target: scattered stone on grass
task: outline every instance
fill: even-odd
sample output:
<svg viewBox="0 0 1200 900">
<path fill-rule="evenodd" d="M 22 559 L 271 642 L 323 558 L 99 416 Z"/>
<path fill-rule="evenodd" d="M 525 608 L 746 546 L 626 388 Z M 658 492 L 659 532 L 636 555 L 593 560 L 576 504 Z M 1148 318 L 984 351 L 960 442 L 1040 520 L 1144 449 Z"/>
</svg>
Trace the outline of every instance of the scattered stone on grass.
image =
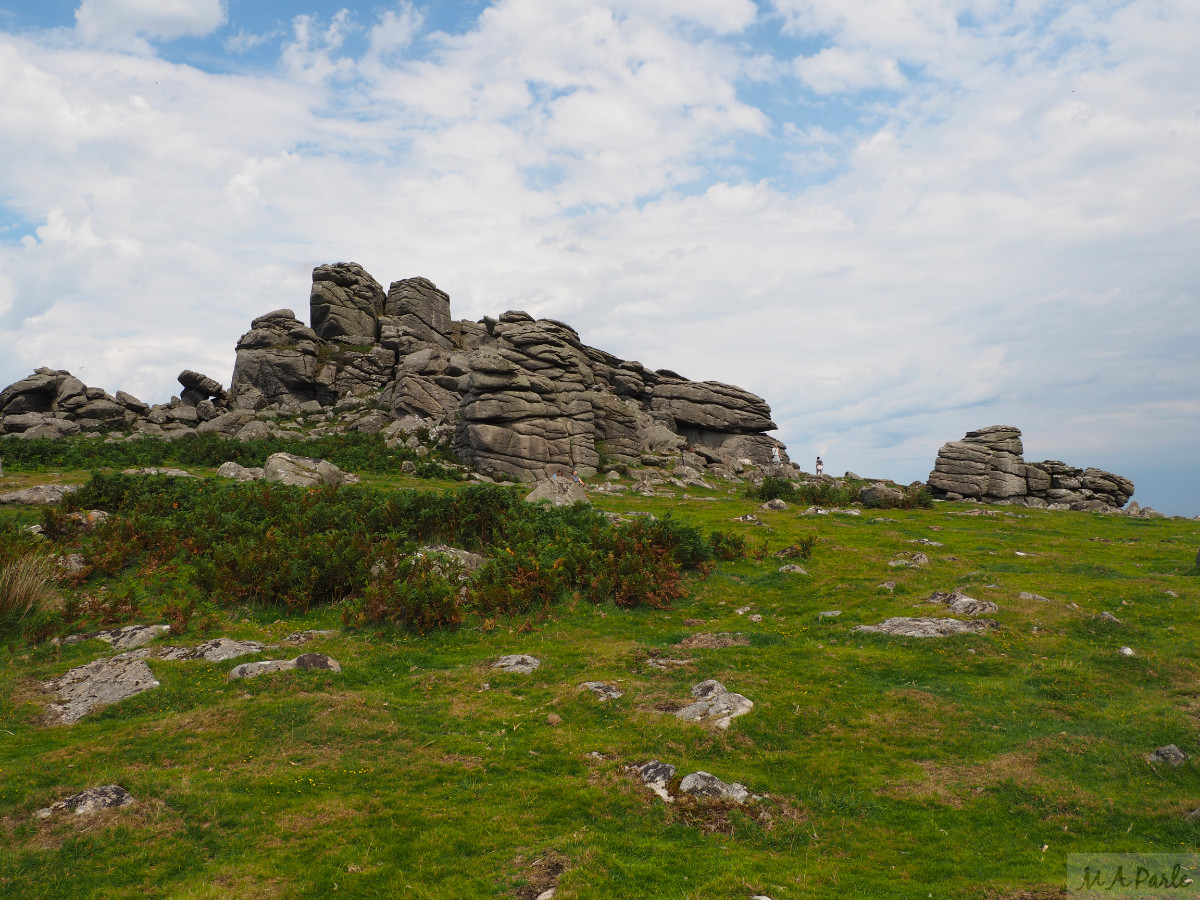
<svg viewBox="0 0 1200 900">
<path fill-rule="evenodd" d="M 856 632 L 877 633 L 908 637 L 941 637 L 958 634 L 979 634 L 999 628 L 999 623 L 989 619 L 979 619 L 966 621 L 950 618 L 928 618 L 892 617 L 877 625 L 858 625 L 852 630 Z"/>
<path fill-rule="evenodd" d="M 763 619 L 762 614 L 753 614 L 748 617 L 748 621 L 756 623 L 761 623 Z"/>
<path fill-rule="evenodd" d="M 753 607 L 746 606 L 735 609 L 735 614 L 739 615 L 743 615 L 749 611 Z"/>
<path fill-rule="evenodd" d="M 48 705 L 44 718 L 46 724 L 72 724 L 93 711 L 135 695 L 158 687 L 159 683 L 143 660 L 124 654 L 116 657 L 104 658 L 73 669 L 59 678 L 42 683 L 43 689 L 57 694 L 60 702 Z"/>
<path fill-rule="evenodd" d="M 797 545 L 791 545 L 773 554 L 777 557 L 784 558 L 803 557 L 805 554 L 805 549 Z"/>
<path fill-rule="evenodd" d="M 944 605 L 954 614 L 972 616 L 994 613 L 999 610 L 998 605 L 990 601 L 974 599 L 957 589 L 950 593 L 935 591 L 927 598 L 926 603 Z"/>
<path fill-rule="evenodd" d="M 338 662 L 325 654 L 308 653 L 289 660 L 264 660 L 240 664 L 230 671 L 227 680 L 232 681 L 252 678 L 260 675 L 296 669 L 307 670 L 322 670 L 340 672 L 341 668 Z"/>
<path fill-rule="evenodd" d="M 843 612 L 840 610 L 831 610 L 827 611 L 822 611 L 818 613 L 818 619 L 833 618 L 840 616 Z"/>
<path fill-rule="evenodd" d="M 701 771 L 697 771 L 686 776 L 681 780 L 679 788 L 681 794 L 685 794 L 693 797 L 729 800 L 741 805 L 749 799 L 749 791 L 739 783 L 726 783 L 712 774 Z"/>
<path fill-rule="evenodd" d="M 934 541 L 929 539 L 921 538 L 909 540 L 909 543 L 911 543 L 933 547 L 940 547 L 945 546 L 940 542 Z"/>
<path fill-rule="evenodd" d="M 129 475 L 161 476 L 191 478 L 197 477 L 179 468 L 167 467 L 141 467 L 139 468 L 129 468 L 122 470 L 122 474 Z"/>
<path fill-rule="evenodd" d="M 674 646 L 681 649 L 721 649 L 736 646 L 749 646 L 749 641 L 745 636 L 739 633 L 699 633 L 685 638 Z"/>
<path fill-rule="evenodd" d="M 670 781 L 675 777 L 676 767 L 656 760 L 652 760 L 642 764 L 627 766 L 625 770 L 639 777 L 646 786 L 667 803 L 674 802 L 667 789 Z"/>
<path fill-rule="evenodd" d="M 998 514 L 993 510 L 974 509 L 955 513 L 956 515 L 963 516 L 979 517 L 980 516 L 994 517 Z"/>
<path fill-rule="evenodd" d="M 807 571 L 802 566 L 795 564 L 788 564 L 779 568 L 779 573 L 789 574 L 808 575 Z"/>
<path fill-rule="evenodd" d="M 331 629 L 329 630 L 309 630 L 291 633 L 282 639 L 281 643 L 298 645 L 306 643 L 314 639 L 337 633 Z"/>
<path fill-rule="evenodd" d="M 559 477 L 541 482 L 524 498 L 526 502 L 534 503 L 539 502 L 547 502 L 556 507 L 572 506 L 579 503 L 591 504 L 582 484 L 577 483 L 568 477 Z"/>
<path fill-rule="evenodd" d="M 83 555 L 74 551 L 61 557 L 57 560 L 56 564 L 68 577 L 76 575 L 83 571 L 86 567 L 86 561 Z"/>
<path fill-rule="evenodd" d="M 730 692 L 718 681 L 709 679 L 694 686 L 690 692 L 695 701 L 674 714 L 685 721 L 702 721 L 711 720 L 719 729 L 727 729 L 733 718 L 746 714 L 753 709 L 754 703 L 742 695 Z"/>
<path fill-rule="evenodd" d="M 112 516 L 104 510 L 95 509 L 87 511 L 77 511 L 70 513 L 65 517 L 71 522 L 78 531 L 85 532 L 94 531 L 96 527 L 108 521 Z"/>
<path fill-rule="evenodd" d="M 1123 623 L 1113 614 L 1107 611 L 1103 611 L 1092 618 L 1096 618 L 1119 625 Z"/>
<path fill-rule="evenodd" d="M 787 503 L 781 499 L 776 498 L 766 502 L 760 506 L 761 509 L 771 511 L 784 511 L 789 508 Z"/>
<path fill-rule="evenodd" d="M 1153 763 L 1165 763 L 1174 766 L 1180 765 L 1188 759 L 1188 755 L 1181 750 L 1174 744 L 1169 744 L 1160 747 L 1145 757 L 1147 761 Z"/>
<path fill-rule="evenodd" d="M 1035 593 L 1027 592 L 1020 592 L 1018 599 L 1025 600 L 1036 600 L 1042 602 L 1053 602 L 1048 598 Z"/>
<path fill-rule="evenodd" d="M 731 521 L 747 523 L 752 524 L 756 524 L 760 522 L 759 518 L 751 514 L 746 514 L 742 516 L 736 517 Z"/>
<path fill-rule="evenodd" d="M 662 671 L 668 671 L 686 666 L 693 663 L 693 659 L 684 659 L 658 658 L 653 657 L 645 659 L 645 663 L 647 667 Z"/>
<path fill-rule="evenodd" d="M 38 485 L 11 492 L 0 494 L 0 504 L 49 505 L 60 503 L 66 495 L 79 489 L 79 485 L 55 484 Z"/>
<path fill-rule="evenodd" d="M 884 589 L 890 591 L 894 591 L 896 586 L 896 582 L 892 581 L 886 581 L 877 586 L 877 589 Z"/>
<path fill-rule="evenodd" d="M 77 815 L 91 815 L 104 809 L 124 807 L 135 803 L 135 799 L 123 786 L 110 784 L 87 789 L 57 801 L 50 806 L 36 811 L 35 816 L 39 818 L 47 818 L 57 811 L 70 811 Z"/>
<path fill-rule="evenodd" d="M 530 674 L 541 666 L 541 661 L 533 656 L 518 654 L 501 656 L 492 666 L 505 672 L 519 674 Z"/>
<path fill-rule="evenodd" d="M 139 647 L 170 631 L 170 625 L 160 624 L 158 625 L 132 625 L 110 630 L 73 635 L 63 639 L 62 644 L 70 645 L 91 639 L 97 639 L 109 644 L 116 650 L 125 651 Z"/>
<path fill-rule="evenodd" d="M 1126 646 L 1120 648 L 1118 652 L 1122 655 L 1128 657 L 1132 657 L 1136 655 L 1132 648 Z"/>
<path fill-rule="evenodd" d="M 593 681 L 581 683 L 580 688 L 588 690 L 595 694 L 600 702 L 604 702 L 611 699 L 615 700 L 623 696 L 623 692 L 613 685 L 605 682 Z"/>
</svg>

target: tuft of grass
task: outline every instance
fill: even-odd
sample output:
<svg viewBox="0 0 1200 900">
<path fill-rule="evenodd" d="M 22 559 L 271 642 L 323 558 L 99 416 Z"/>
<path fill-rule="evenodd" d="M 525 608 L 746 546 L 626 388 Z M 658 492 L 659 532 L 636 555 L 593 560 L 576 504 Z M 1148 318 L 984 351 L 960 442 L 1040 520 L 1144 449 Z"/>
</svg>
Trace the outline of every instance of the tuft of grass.
<svg viewBox="0 0 1200 900">
<path fill-rule="evenodd" d="M 0 634 L 14 630 L 28 617 L 36 617 L 48 612 L 58 596 L 56 587 L 57 571 L 55 563 L 46 556 L 32 554 L 12 560 L 0 569 Z"/>
</svg>

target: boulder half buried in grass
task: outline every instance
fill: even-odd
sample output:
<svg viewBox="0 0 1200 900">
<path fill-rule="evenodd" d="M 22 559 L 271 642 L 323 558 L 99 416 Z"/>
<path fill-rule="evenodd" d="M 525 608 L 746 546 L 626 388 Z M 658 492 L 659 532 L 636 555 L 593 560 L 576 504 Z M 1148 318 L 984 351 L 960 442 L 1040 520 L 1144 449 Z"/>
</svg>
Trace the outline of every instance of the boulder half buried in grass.
<svg viewBox="0 0 1200 900">
<path fill-rule="evenodd" d="M 1000 627 L 994 620 L 982 619 L 967 621 L 950 618 L 930 618 L 892 617 L 877 625 L 861 625 L 854 628 L 855 632 L 877 633 L 908 637 L 941 637 L 959 634 L 980 634 Z"/>
<path fill-rule="evenodd" d="M 116 657 L 101 659 L 71 670 L 59 678 L 43 683 L 43 688 L 58 695 L 60 702 L 51 704 L 46 711 L 44 720 L 48 724 L 72 724 L 91 712 L 132 696 L 158 687 L 159 683 L 143 660 L 124 655 Z"/>
<path fill-rule="evenodd" d="M 259 675 L 298 669 L 305 670 L 323 670 L 337 673 L 341 671 L 339 663 L 327 655 L 315 653 L 308 653 L 289 660 L 264 660 L 240 664 L 230 671 L 228 679 L 230 681 L 253 678 Z"/>
<path fill-rule="evenodd" d="M 134 803 L 135 799 L 123 786 L 110 784 L 87 789 L 67 797 L 54 803 L 49 807 L 38 810 L 35 814 L 38 818 L 47 818 L 57 811 L 70 811 L 77 815 L 91 815 L 104 809 L 125 807 Z"/>
</svg>

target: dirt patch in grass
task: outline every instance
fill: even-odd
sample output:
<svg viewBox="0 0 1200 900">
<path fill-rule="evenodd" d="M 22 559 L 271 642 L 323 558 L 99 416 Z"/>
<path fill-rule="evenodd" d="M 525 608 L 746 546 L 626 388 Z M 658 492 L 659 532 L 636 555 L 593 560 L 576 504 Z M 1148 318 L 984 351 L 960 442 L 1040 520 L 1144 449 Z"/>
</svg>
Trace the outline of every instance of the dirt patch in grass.
<svg viewBox="0 0 1200 900">
<path fill-rule="evenodd" d="M 721 649 L 736 646 L 749 646 L 749 641 L 744 635 L 729 633 L 699 633 L 688 637 L 673 646 L 680 649 Z"/>
<path fill-rule="evenodd" d="M 157 798 L 138 800 L 133 804 L 125 807 L 103 810 L 86 816 L 67 812 L 56 812 L 48 819 L 33 819 L 36 831 L 24 840 L 24 846 L 33 849 L 58 852 L 67 840 L 74 839 L 119 827 L 139 831 L 139 839 L 149 842 L 168 837 L 181 831 L 183 826 L 178 814 Z M 20 821 L 13 817 L 4 817 L 3 829 L 10 834 Z"/>
<path fill-rule="evenodd" d="M 513 861 L 513 867 L 517 872 L 516 879 L 525 882 L 512 890 L 512 895 L 518 900 L 534 900 L 545 891 L 556 888 L 560 877 L 565 872 L 570 861 L 567 857 L 556 851 L 549 851 L 529 861 L 523 856 L 516 857 Z"/>
</svg>

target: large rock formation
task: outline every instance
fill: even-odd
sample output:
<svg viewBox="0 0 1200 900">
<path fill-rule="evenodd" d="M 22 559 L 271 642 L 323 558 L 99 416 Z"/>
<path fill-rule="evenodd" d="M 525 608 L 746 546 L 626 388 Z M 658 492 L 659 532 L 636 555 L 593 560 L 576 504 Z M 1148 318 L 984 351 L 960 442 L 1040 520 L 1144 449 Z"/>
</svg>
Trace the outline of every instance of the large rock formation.
<svg viewBox="0 0 1200 900">
<path fill-rule="evenodd" d="M 1122 507 L 1134 493 L 1134 483 L 1127 478 L 1096 468 L 1080 469 L 1052 459 L 1037 464 L 1024 462 L 1020 429 L 1010 426 L 991 426 L 966 433 L 961 441 L 948 442 L 941 447 L 928 480 L 929 489 L 934 496 L 944 499 L 975 499 L 992 502 L 1005 501 L 1019 502 L 1029 506 L 1049 506 L 1062 509 L 1103 510 Z"/>
<path fill-rule="evenodd" d="M 67 372 L 42 369 L 0 393 L 0 433 L 20 433 L 32 437 L 59 437 L 78 433 L 129 432 L 169 437 L 198 432 L 247 439 L 272 433 L 277 414 L 315 416 L 335 426 L 381 431 L 391 419 L 420 424 L 450 440 L 461 459 L 485 474 L 531 481 L 574 469 L 585 475 L 605 464 L 686 465 L 731 475 L 747 463 L 765 465 L 783 445 L 765 433 L 776 428 L 766 401 L 740 388 L 716 382 L 694 382 L 666 369 L 652 370 L 584 344 L 571 326 L 515 310 L 476 322 L 452 319 L 448 295 L 420 276 L 393 282 L 387 291 L 357 263 L 338 263 L 314 268 L 309 328 L 289 309 L 259 315 L 238 342 L 230 389 L 204 374 L 185 369 L 178 377 L 183 390 L 169 403 L 152 407 L 120 391 L 115 397 L 86 386 Z"/>
<path fill-rule="evenodd" d="M 259 317 L 240 341 L 228 403 L 234 407 L 298 412 L 355 398 L 386 409 L 394 419 L 416 416 L 434 426 L 454 427 L 454 447 L 461 459 L 483 473 L 534 481 L 564 470 L 593 471 L 603 463 L 637 464 L 646 456 L 695 450 L 700 464 L 739 466 L 738 459 L 767 464 L 777 442 L 764 433 L 775 428 L 766 402 L 742 389 L 714 382 L 693 382 L 666 370 L 653 371 L 585 345 L 571 326 L 515 310 L 476 322 L 451 319 L 449 297 L 425 277 L 394 281 L 386 292 L 356 263 L 342 263 L 315 268 L 310 330 L 286 310 Z"/>
</svg>

